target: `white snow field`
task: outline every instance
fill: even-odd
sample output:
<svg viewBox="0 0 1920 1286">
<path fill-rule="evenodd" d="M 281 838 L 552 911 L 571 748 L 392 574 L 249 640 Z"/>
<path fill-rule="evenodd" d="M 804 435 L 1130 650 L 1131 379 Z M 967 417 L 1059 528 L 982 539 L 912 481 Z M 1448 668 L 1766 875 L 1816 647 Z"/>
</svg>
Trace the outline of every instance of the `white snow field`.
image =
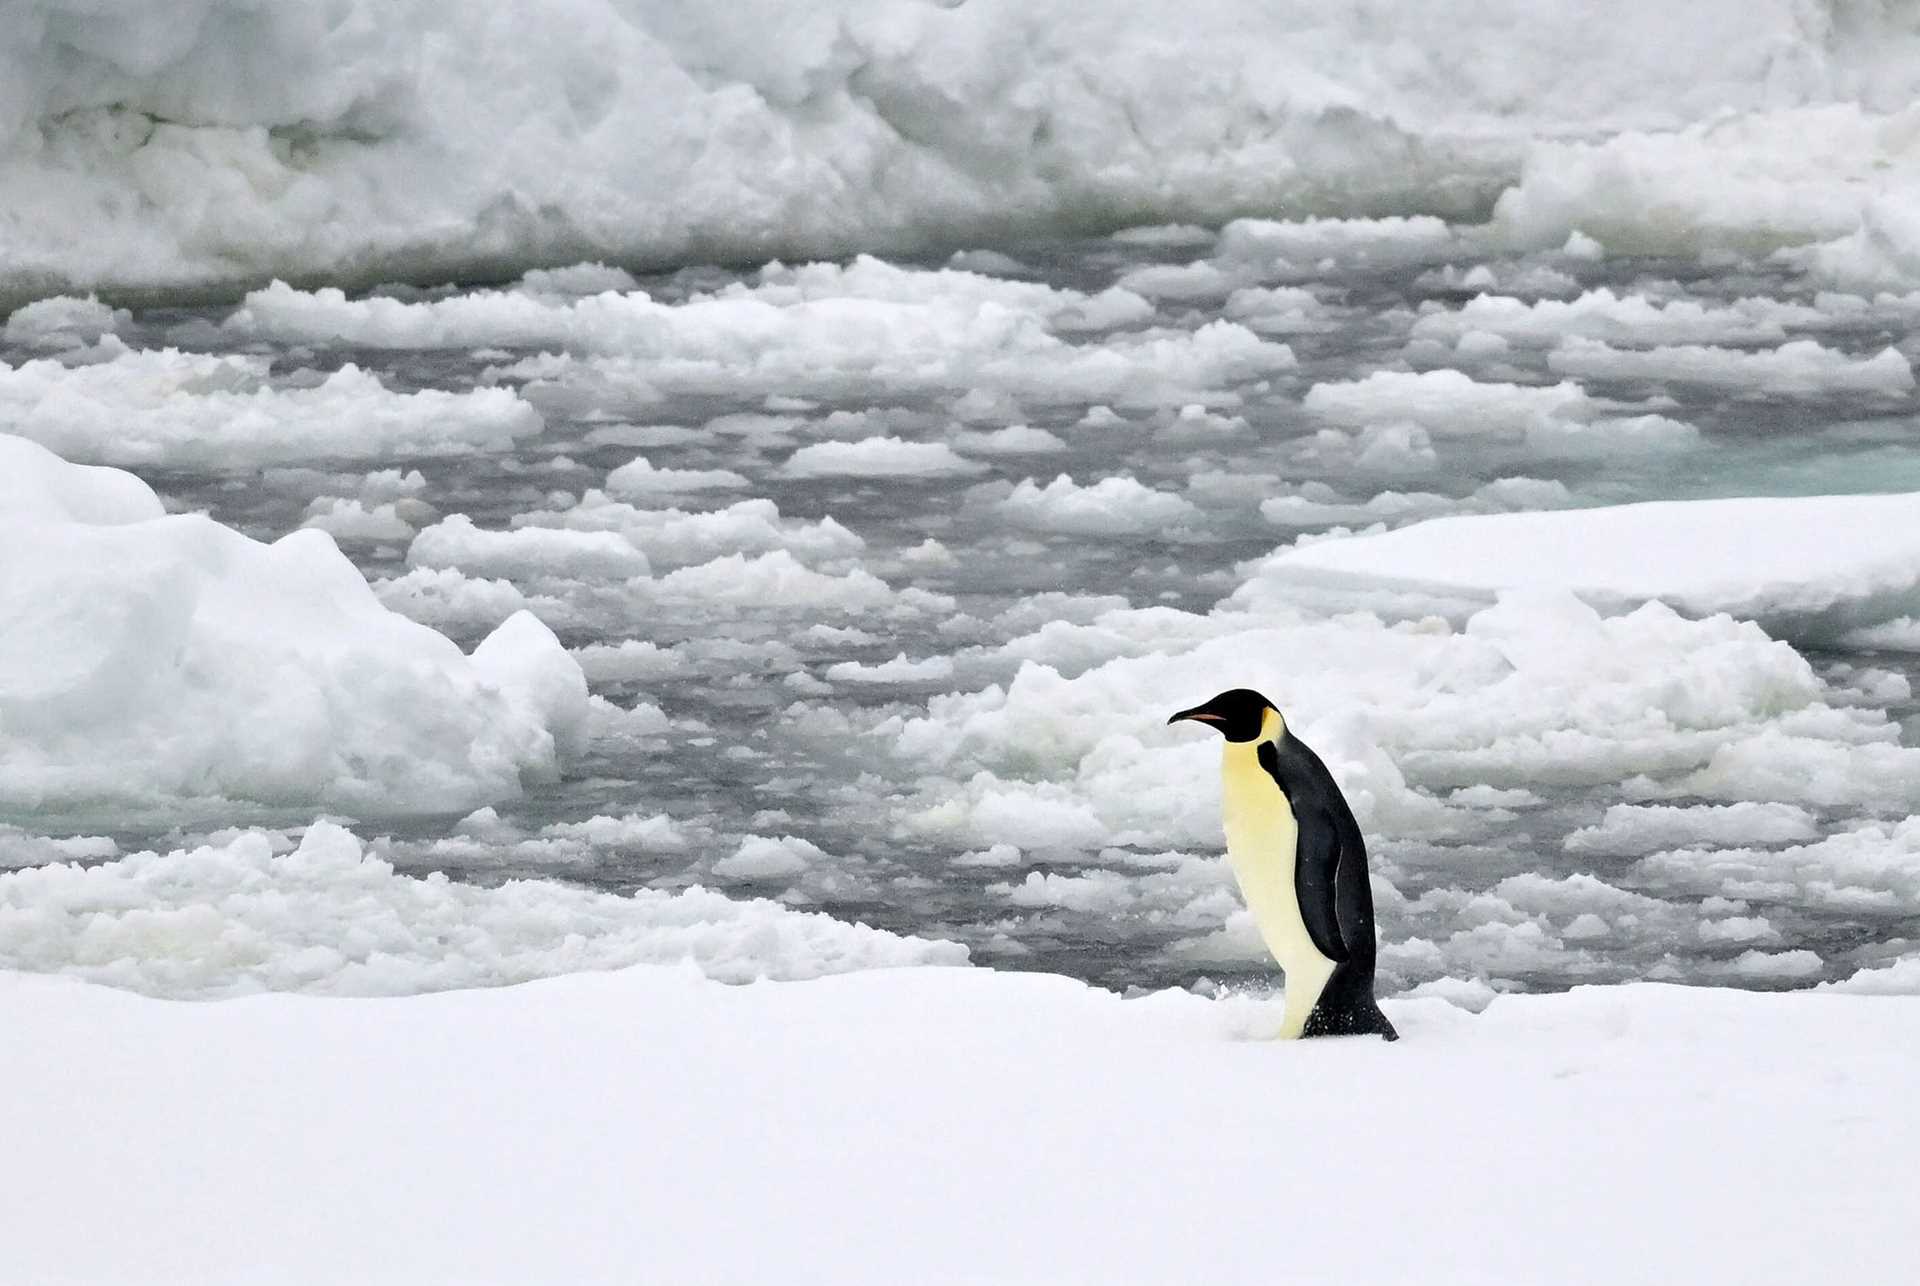
<svg viewBox="0 0 1920 1286">
<path fill-rule="evenodd" d="M 194 799 L 209 807 L 322 805 L 378 814 L 458 810 L 519 795 L 524 781 L 557 777 L 562 753 L 578 747 L 587 715 L 587 691 L 579 667 L 531 615 L 513 614 L 467 656 L 446 637 L 383 608 L 361 575 L 324 533 L 305 529 L 264 545 L 198 514 L 167 514 L 155 493 L 135 476 L 114 469 L 71 465 L 23 438 L 0 435 L 0 764 L 0 808 L 54 813 L 177 808 Z"/>
<path fill-rule="evenodd" d="M 1707 0 L 1694 4 L 1371 3 L 1286 0 L 1249 15 L 1231 0 L 1131 0 L 1094 9 L 1065 0 L 838 0 L 714 7 L 674 0 L 550 0 L 538 6 L 378 0 L 267 8 L 240 0 L 31 0 L 0 35 L 0 225 L 9 229 L 3 281 L 14 290 L 198 284 L 285 276 L 419 280 L 603 256 L 649 264 L 877 250 L 1172 219 L 1218 222 L 1244 212 L 1449 214 L 1496 212 L 1503 234 L 1534 247 L 1562 244 L 1574 228 L 1627 248 L 1813 245 L 1835 277 L 1912 277 L 1909 104 L 1920 77 L 1920 28 L 1903 7 L 1799 0 Z M 553 277 L 545 290 L 593 289 L 607 279 Z"/>
<path fill-rule="evenodd" d="M 66 979 L 0 973 L 0 1131 L 23 1174 L 0 1214 L 10 1276 L 37 1282 L 820 1282 L 1246 1283 L 1345 1281 L 1473 1286 L 1517 1283 L 1904 1281 L 1910 1265 L 1911 1169 L 1920 1134 L 1910 1077 L 1920 1050 L 1920 1008 L 1906 998 L 1637 986 L 1500 998 L 1476 1016 L 1434 999 L 1388 1002 L 1403 1040 L 1270 1041 L 1276 1006 L 1167 992 L 1129 1001 L 1056 976 L 919 968 L 726 989 L 687 969 L 640 968 L 393 1001 L 268 996 L 204 1005 L 159 1001 Z M 112 1194 L 106 1221 L 86 1194 Z"/>
</svg>

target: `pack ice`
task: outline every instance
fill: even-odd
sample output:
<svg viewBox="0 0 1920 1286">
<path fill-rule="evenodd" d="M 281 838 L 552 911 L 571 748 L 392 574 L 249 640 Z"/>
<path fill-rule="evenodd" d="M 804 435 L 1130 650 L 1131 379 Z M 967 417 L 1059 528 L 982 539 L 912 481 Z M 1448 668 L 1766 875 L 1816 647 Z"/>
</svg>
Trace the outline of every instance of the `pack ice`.
<svg viewBox="0 0 1920 1286">
<path fill-rule="evenodd" d="M 328 535 L 309 528 L 264 545 L 200 515 L 166 513 L 152 489 L 116 469 L 69 464 L 26 439 L 0 434 L 0 765 L 0 812 L 74 813 L 172 810 L 191 800 L 245 801 L 278 808 L 325 806 L 365 815 L 460 811 L 519 793 L 525 780 L 549 777 L 584 727 L 588 698 L 579 668 L 544 625 L 527 613 L 513 615 L 468 656 L 441 634 L 388 611 Z"/>
</svg>

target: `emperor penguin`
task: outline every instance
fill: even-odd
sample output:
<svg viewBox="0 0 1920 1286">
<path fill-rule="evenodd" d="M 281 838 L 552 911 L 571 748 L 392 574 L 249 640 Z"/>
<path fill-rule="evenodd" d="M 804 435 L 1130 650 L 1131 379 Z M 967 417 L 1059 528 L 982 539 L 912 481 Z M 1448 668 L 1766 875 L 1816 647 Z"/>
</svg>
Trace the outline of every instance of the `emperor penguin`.
<svg viewBox="0 0 1920 1286">
<path fill-rule="evenodd" d="M 1323 761 L 1290 731 L 1283 716 L 1262 694 L 1248 689 L 1234 689 L 1171 716 L 1168 723 L 1191 720 L 1209 724 L 1223 735 L 1223 817 L 1229 863 L 1266 944 L 1286 975 L 1282 1038 L 1376 1033 L 1390 1041 L 1399 1038 L 1374 997 L 1376 944 L 1365 845 L 1351 810 Z"/>
</svg>

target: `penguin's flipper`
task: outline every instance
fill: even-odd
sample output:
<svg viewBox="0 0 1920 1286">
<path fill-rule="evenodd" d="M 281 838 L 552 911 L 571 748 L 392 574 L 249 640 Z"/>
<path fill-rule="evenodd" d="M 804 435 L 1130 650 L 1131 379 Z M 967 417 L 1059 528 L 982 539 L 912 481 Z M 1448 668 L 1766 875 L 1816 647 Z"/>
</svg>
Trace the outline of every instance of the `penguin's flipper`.
<svg viewBox="0 0 1920 1286">
<path fill-rule="evenodd" d="M 1297 831 L 1294 878 L 1296 899 L 1304 926 L 1316 950 L 1329 961 L 1342 962 L 1349 958 L 1336 907 L 1336 881 L 1342 857 L 1341 836 L 1330 814 L 1324 808 L 1289 799 Z M 1257 751 L 1259 763 L 1274 779 L 1277 787 L 1286 794 L 1275 746 L 1271 742 L 1262 744 Z"/>
</svg>

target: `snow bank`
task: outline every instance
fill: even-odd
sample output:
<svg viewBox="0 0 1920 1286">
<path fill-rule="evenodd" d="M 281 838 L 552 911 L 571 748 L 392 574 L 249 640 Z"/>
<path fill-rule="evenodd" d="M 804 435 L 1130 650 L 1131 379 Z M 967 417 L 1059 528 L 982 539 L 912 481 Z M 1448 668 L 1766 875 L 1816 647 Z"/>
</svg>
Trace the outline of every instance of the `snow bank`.
<svg viewBox="0 0 1920 1286">
<path fill-rule="evenodd" d="M 1256 579 L 1280 595 L 1288 583 L 1441 588 L 1478 594 L 1514 587 L 1567 587 L 1597 603 L 1620 605 L 1658 599 L 1691 614 L 1730 613 L 1794 635 L 1861 625 L 1911 612 L 1920 604 L 1920 494 L 1656 502 L 1570 511 L 1446 517 L 1390 532 L 1283 550 L 1262 564 Z"/>
<path fill-rule="evenodd" d="M 114 464 L 233 469 L 308 460 L 457 455 L 503 448 L 542 429 L 541 416 L 510 389 L 392 393 L 373 375 L 349 364 L 323 377 L 308 371 L 309 379 L 272 379 L 267 358 L 186 353 L 171 348 L 131 350 L 112 340 L 93 354 L 102 359 L 71 367 L 53 359 L 30 360 L 14 367 L 0 361 L 0 420 L 12 434 L 31 439 L 72 460 Z"/>
<path fill-rule="evenodd" d="M 165 853 L 143 852 L 91 867 L 52 864 L 0 876 L 0 968 L 67 974 L 167 998 L 206 998 L 272 991 L 379 997 L 510 983 L 569 972 L 682 962 L 719 981 L 809 977 L 858 968 L 965 963 L 964 947 L 915 939 L 759 902 L 737 902 L 698 888 L 675 894 L 643 890 L 625 898 L 538 880 L 514 880 L 495 888 L 401 875 L 341 826 L 316 822 L 293 851 L 276 853 L 273 835 L 251 830 L 225 842 Z M 603 818 L 623 842 L 631 842 L 634 828 Z"/>
<path fill-rule="evenodd" d="M 1551 1279 L 1577 1286 L 1642 1279 L 1650 1261 L 1672 1279 L 1786 1286 L 1819 1278 L 1841 1240 L 1850 1272 L 1892 1282 L 1906 1272 L 1911 1199 L 1903 1181 L 1920 1131 L 1910 1087 L 1920 1008 L 1903 997 L 1757 994 L 1648 986 L 1498 998 L 1475 1016 L 1435 999 L 1387 1004 L 1405 1039 L 1272 1043 L 1274 1004 L 1166 993 L 1129 1001 L 1054 976 L 917 968 L 727 990 L 686 970 L 636 969 L 394 1001 L 265 997 L 197 1005 L 166 1004 L 61 978 L 0 977 L 0 1133 L 35 1180 L 10 1198 L 9 1266 L 31 1280 L 409 1280 L 630 1282 L 636 1263 L 658 1280 L 890 1282 L 1273 1282 L 1277 1263 L 1302 1280 L 1474 1283 Z M 113 1236 L 74 1193 L 114 1192 Z M 326 1192 L 325 1219 L 287 1192 Z"/>
<path fill-rule="evenodd" d="M 865 0 L 713 10 L 666 0 L 560 0 L 534 9 L 360 0 L 320 9 L 199 0 L 184 10 L 126 0 L 34 0 L 0 40 L 0 223 L 11 229 L 4 277 L 11 287 L 208 283 L 280 275 L 439 278 L 587 258 L 655 262 L 971 242 L 1017 233 L 1172 220 L 1218 222 L 1247 210 L 1454 214 L 1479 207 L 1516 174 L 1529 139 L 1679 128 L 1723 113 L 1841 102 L 1840 112 L 1904 105 L 1915 87 L 1915 30 L 1903 14 L 1783 0 L 1707 0 L 1680 13 L 1649 0 L 1595 9 L 1515 0 L 1458 8 L 1287 0 L 1252 17 L 1229 0 L 1126 0 L 1119 8 L 988 0 L 956 6 Z M 1578 185 L 1558 153 L 1527 162 L 1531 197 L 1510 216 L 1531 233 L 1556 224 L 1556 196 Z M 1622 208 L 1654 209 L 1658 193 L 1620 183 Z M 1789 126 L 1775 150 L 1829 153 Z M 1510 58 L 1484 56 L 1518 28 L 1529 38 Z"/>
<path fill-rule="evenodd" d="M 1920 185 L 1913 181 L 1917 119 L 1908 94 L 1877 102 L 1810 106 L 1779 103 L 1706 117 L 1675 131 L 1627 130 L 1606 138 L 1577 141 L 1539 140 L 1529 149 L 1518 183 L 1499 198 L 1494 226 L 1510 242 L 1541 248 L 1559 245 L 1575 232 L 1587 233 L 1618 254 L 1760 253 L 1804 246 L 1790 256 L 1836 284 L 1857 288 L 1920 282 L 1914 211 L 1920 208 Z M 1823 6 L 1816 21 L 1834 35 L 1871 32 L 1877 24 L 1842 6 Z M 1893 61 L 1916 30 L 1910 17 L 1899 20 L 1901 33 L 1877 55 Z"/>
<path fill-rule="evenodd" d="M 156 495 L 129 473 L 68 464 L 25 439 L 0 435 L 0 719 L 0 807 L 10 811 L 170 808 L 216 796 L 278 806 L 319 805 L 376 814 L 455 811 L 520 793 L 522 778 L 552 775 L 561 746 L 584 715 L 585 688 L 577 666 L 537 620 L 518 617 L 469 659 L 444 637 L 388 611 L 325 534 L 302 530 L 266 546 L 198 515 L 166 516 Z"/>
</svg>

